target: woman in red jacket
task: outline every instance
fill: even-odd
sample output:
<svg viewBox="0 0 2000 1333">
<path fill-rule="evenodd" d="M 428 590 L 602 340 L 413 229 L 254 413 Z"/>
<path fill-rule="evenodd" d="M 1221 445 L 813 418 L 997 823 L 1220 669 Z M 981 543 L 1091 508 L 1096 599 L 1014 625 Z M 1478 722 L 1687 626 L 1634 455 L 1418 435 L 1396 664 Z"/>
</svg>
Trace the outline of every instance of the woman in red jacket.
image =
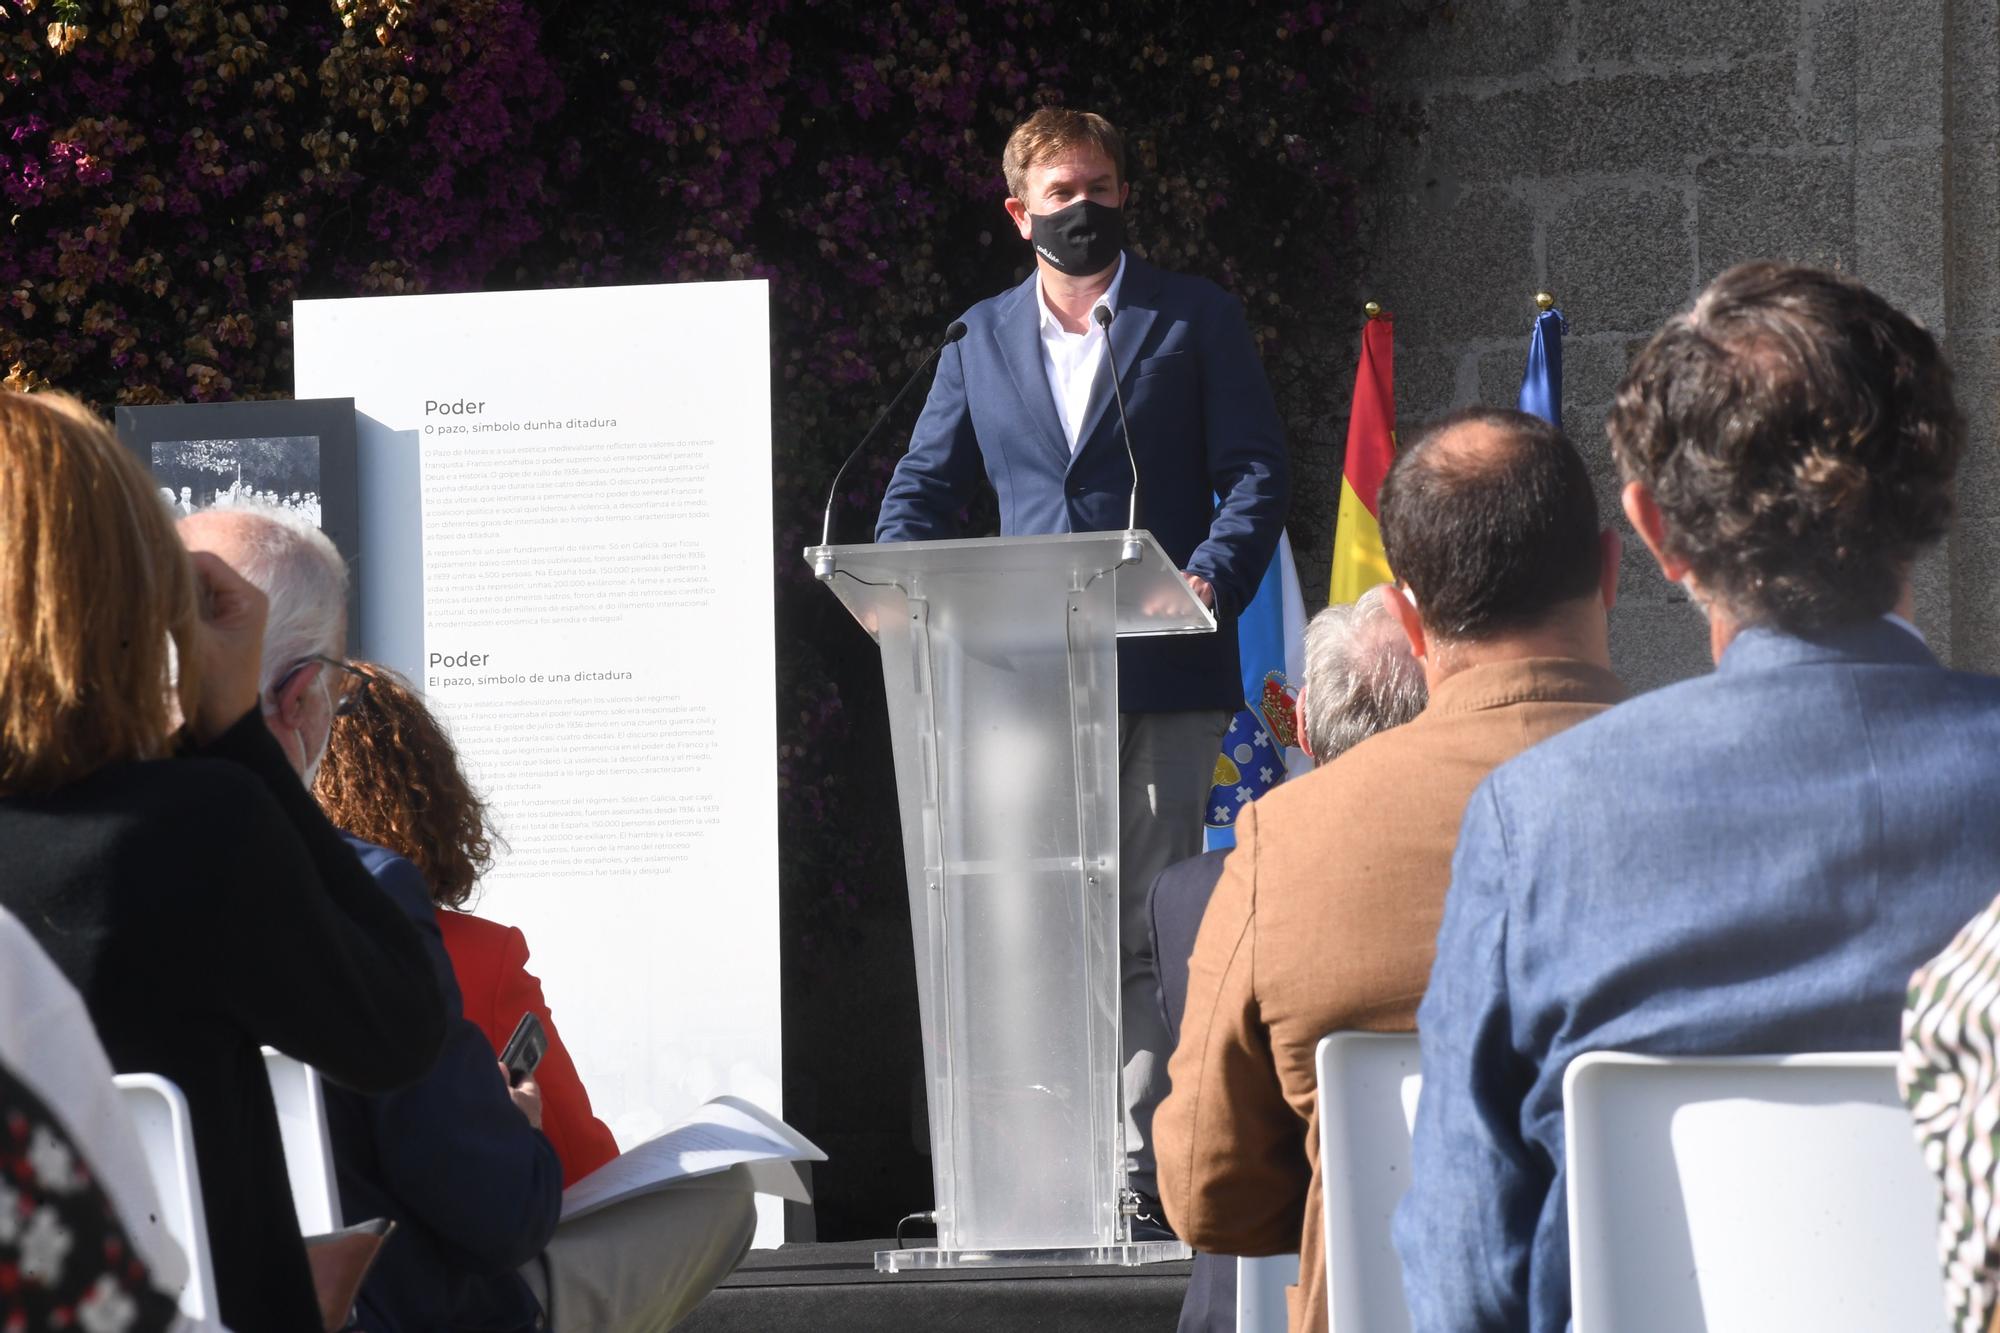
<svg viewBox="0 0 2000 1333">
<path fill-rule="evenodd" d="M 545 1029 L 549 1044 L 535 1075 L 543 1098 L 543 1129 L 561 1159 L 565 1188 L 619 1154 L 611 1133 L 593 1114 L 589 1097 L 563 1044 L 537 978 L 525 968 L 530 952 L 521 931 L 463 910 L 493 855 L 483 802 L 464 777 L 448 735 L 417 694 L 396 673 L 369 663 L 351 663 L 369 678 L 367 686 L 334 721 L 330 740 L 313 792 L 335 826 L 405 857 L 421 871 L 439 910 L 438 921 L 463 999 L 465 1016 L 482 1030 L 498 1055 L 524 1012 L 534 1011 Z"/>
</svg>

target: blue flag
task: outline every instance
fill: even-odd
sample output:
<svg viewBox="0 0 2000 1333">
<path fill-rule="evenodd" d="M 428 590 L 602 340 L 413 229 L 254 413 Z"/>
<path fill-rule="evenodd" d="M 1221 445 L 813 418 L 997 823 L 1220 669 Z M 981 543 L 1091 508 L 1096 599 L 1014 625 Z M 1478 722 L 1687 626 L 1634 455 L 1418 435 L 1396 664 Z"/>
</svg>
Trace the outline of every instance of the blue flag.
<svg viewBox="0 0 2000 1333">
<path fill-rule="evenodd" d="M 1561 311 L 1552 308 L 1539 314 L 1535 321 L 1527 363 L 1519 395 L 1519 410 L 1539 417 L 1561 429 L 1562 338 L 1568 326 Z"/>
<path fill-rule="evenodd" d="M 1207 850 L 1234 846 L 1233 824 L 1238 810 L 1287 778 L 1298 764 L 1296 722 L 1293 706 L 1302 669 L 1304 616 L 1303 599 L 1287 536 L 1280 534 L 1279 546 L 1251 603 L 1239 616 L 1237 627 L 1243 682 L 1244 707 L 1238 711 L 1222 741 L 1204 820 Z"/>
</svg>

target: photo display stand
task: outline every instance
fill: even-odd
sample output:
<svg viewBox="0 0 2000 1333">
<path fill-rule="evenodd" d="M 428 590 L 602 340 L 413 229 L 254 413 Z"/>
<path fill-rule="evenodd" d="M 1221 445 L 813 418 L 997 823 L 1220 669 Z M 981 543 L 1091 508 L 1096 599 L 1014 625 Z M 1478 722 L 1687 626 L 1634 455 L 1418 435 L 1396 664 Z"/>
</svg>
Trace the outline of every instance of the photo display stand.
<svg viewBox="0 0 2000 1333">
<path fill-rule="evenodd" d="M 355 401 L 350 396 L 282 400 L 118 406 L 115 415 L 117 436 L 148 470 L 176 518 L 203 509 L 251 504 L 290 510 L 316 525 L 332 542 L 350 569 L 358 569 L 361 550 L 357 466 Z M 358 580 L 349 588 L 349 624 L 358 620 Z"/>
<path fill-rule="evenodd" d="M 877 1252 L 876 1270 L 1143 1263 L 1188 1257 L 1183 1243 L 1131 1241 L 1121 1112 L 1117 637 L 1214 632 L 1216 623 L 1148 532 L 1113 532 L 810 548 L 805 558 L 880 646 L 907 863 L 936 1194 L 937 1246 Z"/>
</svg>

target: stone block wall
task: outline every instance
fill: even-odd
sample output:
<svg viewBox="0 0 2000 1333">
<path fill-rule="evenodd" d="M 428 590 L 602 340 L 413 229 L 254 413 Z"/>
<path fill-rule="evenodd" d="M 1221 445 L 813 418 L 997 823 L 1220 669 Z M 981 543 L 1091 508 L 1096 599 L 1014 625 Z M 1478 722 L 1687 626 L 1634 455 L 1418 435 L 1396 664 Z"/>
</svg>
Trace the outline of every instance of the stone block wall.
<svg viewBox="0 0 2000 1333">
<path fill-rule="evenodd" d="M 1564 424 L 1590 461 L 1607 515 L 1616 515 L 1616 482 L 1601 424 L 1615 386 L 1635 348 L 1721 269 L 1746 258 L 1785 257 L 1853 271 L 1942 334 L 1957 367 L 1974 432 L 1952 540 L 1919 571 L 1919 620 L 1939 653 L 1958 666 L 2000 671 L 2000 120 L 2000 5 L 1984 0 L 1464 0 L 1390 58 L 1386 92 L 1419 102 L 1428 126 L 1417 146 L 1396 152 L 1390 177 L 1370 196 L 1362 262 L 1365 292 L 1396 315 L 1398 425 L 1405 433 L 1455 405 L 1514 402 L 1538 289 L 1552 290 L 1568 317 Z M 1635 538 L 1629 541 L 1612 636 L 1617 667 L 1634 687 L 1649 688 L 1708 668 L 1705 626 L 1684 595 L 1661 579 Z M 1292 528 L 1310 603 L 1323 599 L 1343 422 L 1298 431 L 1301 477 Z M 1351 377 L 1352 354 L 1329 373 Z"/>
</svg>

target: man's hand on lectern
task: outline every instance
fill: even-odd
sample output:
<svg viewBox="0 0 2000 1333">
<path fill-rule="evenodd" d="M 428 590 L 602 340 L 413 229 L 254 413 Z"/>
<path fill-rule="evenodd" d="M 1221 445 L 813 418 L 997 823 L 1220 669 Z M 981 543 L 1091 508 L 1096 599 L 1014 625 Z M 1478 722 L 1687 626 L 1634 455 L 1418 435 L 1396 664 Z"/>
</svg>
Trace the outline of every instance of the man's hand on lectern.
<svg viewBox="0 0 2000 1333">
<path fill-rule="evenodd" d="M 1199 575 L 1188 571 L 1182 571 L 1182 577 L 1200 601 L 1212 612 L 1215 608 L 1215 599 L 1212 585 Z"/>
</svg>

